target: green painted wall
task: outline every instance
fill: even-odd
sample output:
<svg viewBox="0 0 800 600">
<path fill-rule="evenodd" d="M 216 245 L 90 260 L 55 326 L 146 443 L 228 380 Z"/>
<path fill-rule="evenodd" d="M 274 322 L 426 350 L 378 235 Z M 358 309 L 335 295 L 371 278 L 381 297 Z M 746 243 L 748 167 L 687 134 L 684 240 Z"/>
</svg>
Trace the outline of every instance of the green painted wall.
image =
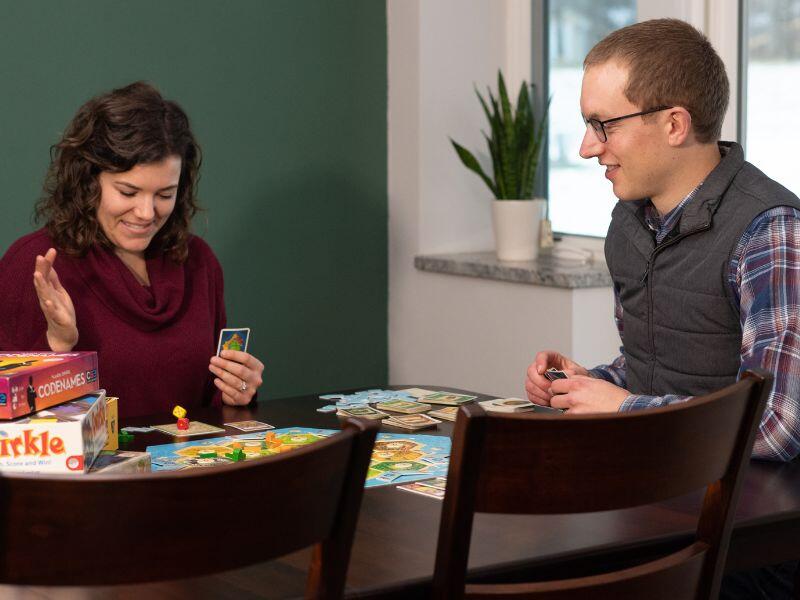
<svg viewBox="0 0 800 600">
<path fill-rule="evenodd" d="M 207 211 L 195 221 L 195 231 L 210 241 L 225 269 L 229 325 L 252 327 L 252 351 L 266 363 L 266 396 L 277 397 L 337 388 L 385 384 L 387 380 L 387 275 L 386 120 L 387 102 L 385 2 L 373 0 L 170 0 L 104 1 L 0 0 L 0 253 L 18 237 L 32 230 L 31 209 L 40 192 L 51 146 L 79 106 L 94 94 L 141 79 L 150 81 L 187 110 L 205 155 L 199 195 Z"/>
</svg>

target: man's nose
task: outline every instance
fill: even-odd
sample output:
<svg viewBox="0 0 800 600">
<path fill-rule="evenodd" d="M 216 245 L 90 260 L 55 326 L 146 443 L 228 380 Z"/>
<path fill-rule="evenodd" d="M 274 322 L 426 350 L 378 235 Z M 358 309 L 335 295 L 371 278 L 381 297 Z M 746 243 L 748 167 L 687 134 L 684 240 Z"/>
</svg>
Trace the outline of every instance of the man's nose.
<svg viewBox="0 0 800 600">
<path fill-rule="evenodd" d="M 589 159 L 597 156 L 602 153 L 604 144 L 599 139 L 596 133 L 588 123 L 580 146 L 579 155 L 585 159 Z"/>
</svg>

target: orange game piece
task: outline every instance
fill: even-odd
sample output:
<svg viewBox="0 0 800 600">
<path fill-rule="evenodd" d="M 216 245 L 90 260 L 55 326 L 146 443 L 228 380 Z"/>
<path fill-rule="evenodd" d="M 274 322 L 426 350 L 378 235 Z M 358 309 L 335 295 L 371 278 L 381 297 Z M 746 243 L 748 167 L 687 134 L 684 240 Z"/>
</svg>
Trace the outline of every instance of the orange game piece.
<svg viewBox="0 0 800 600">
<path fill-rule="evenodd" d="M 189 419 L 187 418 L 179 418 L 177 421 L 177 428 L 180 430 L 188 430 L 189 428 Z"/>
</svg>

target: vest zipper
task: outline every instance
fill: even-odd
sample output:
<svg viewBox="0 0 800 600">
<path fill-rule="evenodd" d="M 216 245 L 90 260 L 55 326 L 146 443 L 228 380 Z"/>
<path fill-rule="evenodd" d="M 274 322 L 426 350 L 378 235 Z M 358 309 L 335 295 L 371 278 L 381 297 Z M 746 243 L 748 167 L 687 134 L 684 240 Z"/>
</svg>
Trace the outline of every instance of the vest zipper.
<svg viewBox="0 0 800 600">
<path fill-rule="evenodd" d="M 665 248 L 679 241 L 684 238 L 710 229 L 711 224 L 709 223 L 703 227 L 676 236 L 655 247 L 651 252 L 647 260 L 645 271 L 640 282 L 645 284 L 647 288 L 648 306 L 648 332 L 650 341 L 651 353 L 651 360 L 650 371 L 648 379 L 648 394 L 652 394 L 654 373 L 655 369 L 655 346 L 653 320 L 653 285 L 651 267 L 654 267 L 655 256 Z"/>
</svg>

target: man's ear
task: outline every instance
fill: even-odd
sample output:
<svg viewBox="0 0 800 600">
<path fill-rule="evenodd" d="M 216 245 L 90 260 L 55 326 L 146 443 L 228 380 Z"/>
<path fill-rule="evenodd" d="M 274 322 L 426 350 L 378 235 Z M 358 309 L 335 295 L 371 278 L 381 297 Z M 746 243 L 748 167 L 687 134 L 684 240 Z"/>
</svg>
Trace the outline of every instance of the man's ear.
<svg viewBox="0 0 800 600">
<path fill-rule="evenodd" d="M 690 138 L 692 127 L 692 121 L 690 113 L 683 107 L 675 106 L 667 112 L 667 121 L 665 125 L 668 137 L 669 146 L 676 147 L 683 145 Z"/>
</svg>

